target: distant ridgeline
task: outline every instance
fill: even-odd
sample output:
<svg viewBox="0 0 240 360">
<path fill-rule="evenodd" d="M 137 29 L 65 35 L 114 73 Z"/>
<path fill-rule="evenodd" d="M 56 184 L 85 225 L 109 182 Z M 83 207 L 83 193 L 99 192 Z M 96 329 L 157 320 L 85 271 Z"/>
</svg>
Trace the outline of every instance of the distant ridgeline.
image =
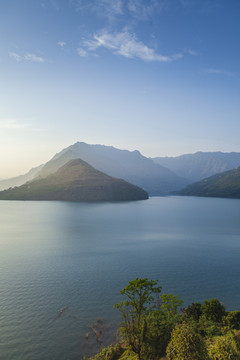
<svg viewBox="0 0 240 360">
<path fill-rule="evenodd" d="M 0 181 L 0 191 L 10 187 L 22 185 L 27 181 L 35 179 L 39 177 L 43 178 L 56 172 L 60 167 L 64 165 L 69 161 L 75 159 L 81 159 L 96 169 L 110 176 L 124 180 L 140 187 L 146 191 L 151 195 L 165 195 L 172 191 L 179 190 L 188 185 L 191 181 L 184 179 L 165 167 L 161 166 L 150 159 L 141 155 L 139 151 L 133 151 L 121 150 L 110 146 L 96 145 L 91 145 L 81 142 L 77 142 L 58 153 L 35 173 L 23 175 L 28 179 L 18 177 L 13 179 L 5 180 L 4 182 Z"/>
<path fill-rule="evenodd" d="M 181 195 L 186 195 L 208 197 L 234 198 L 240 198 L 240 166 L 238 168 L 218 174 L 210 177 L 199 182 L 197 182 L 188 186 L 184 189 L 178 192 Z"/>
<path fill-rule="evenodd" d="M 198 153 L 181 155 L 176 157 L 159 157 L 153 158 L 153 162 L 154 161 L 162 166 L 164 166 L 171 170 L 179 176 L 183 176 L 191 181 L 191 183 L 196 182 L 209 177 L 215 174 L 221 173 L 226 171 L 231 170 L 240 166 L 240 153 L 238 152 L 225 153 L 221 152 L 196 152 Z"/>
<path fill-rule="evenodd" d="M 186 186 L 202 180 L 214 175 L 236 168 L 240 166 L 240 153 L 234 152 L 230 153 L 214 152 L 198 152 L 194 154 L 187 154 L 175 157 L 157 157 L 152 159 L 145 157 L 138 151 L 121 150 L 110 146 L 98 145 L 91 145 L 81 142 L 77 142 L 58 153 L 50 160 L 46 163 L 32 169 L 26 174 L 9 179 L 0 180 L 0 190 L 6 190 L 12 187 L 20 186 L 30 181 L 31 184 L 13 192 L 4 193 L 4 196 L 28 196 L 33 192 L 30 188 L 34 187 L 34 196 L 43 197 L 43 191 L 39 189 L 42 185 L 47 192 L 44 196 L 50 196 L 50 191 L 47 186 L 42 182 L 34 183 L 43 179 L 47 179 L 48 176 L 53 175 L 71 160 L 77 159 L 84 161 L 95 169 L 113 178 L 122 179 L 143 189 L 151 196 L 167 195 L 181 192 L 182 195 L 196 195 L 195 192 L 196 187 L 189 187 L 185 190 Z M 231 177 L 227 178 L 221 186 L 221 190 L 214 193 L 213 189 L 199 188 L 198 196 L 239 197 L 239 181 L 235 174 L 234 185 Z M 57 191 L 57 186 L 61 187 L 55 175 L 54 179 L 48 178 L 47 182 L 51 182 L 51 190 L 54 183 L 55 181 L 56 189 L 51 191 L 51 197 L 60 195 Z M 84 190 L 88 191 L 87 198 L 90 196 L 89 191 L 86 186 Z M 61 197 L 65 196 L 63 191 Z M 71 196 L 69 191 L 67 197 Z M 216 183 L 211 186 L 215 187 Z M 92 197 L 96 198 L 96 194 Z M 71 184 L 71 187 L 76 185 Z M 102 199 L 103 195 L 99 196 Z"/>
<path fill-rule="evenodd" d="M 69 161 L 55 172 L 43 178 L 39 177 L 33 180 L 28 182 L 21 186 L 6 190 L 0 192 L 0 200 L 51 200 L 74 201 L 88 202 L 103 201 L 128 201 L 149 199 L 146 191 L 121 179 L 117 179 L 109 176 L 95 169 L 85 162 L 79 159 Z"/>
</svg>

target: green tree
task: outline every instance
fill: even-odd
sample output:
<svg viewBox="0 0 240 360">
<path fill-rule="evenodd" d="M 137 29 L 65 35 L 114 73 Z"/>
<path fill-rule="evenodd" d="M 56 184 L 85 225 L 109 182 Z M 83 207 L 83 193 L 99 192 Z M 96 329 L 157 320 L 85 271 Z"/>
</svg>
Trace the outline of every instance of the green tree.
<svg viewBox="0 0 240 360">
<path fill-rule="evenodd" d="M 166 354 L 166 348 L 169 342 L 171 337 L 171 333 L 176 324 L 180 321 L 181 316 L 178 311 L 178 309 L 184 302 L 178 298 L 180 297 L 170 294 L 162 294 L 160 297 L 160 302 L 157 310 L 151 312 L 148 317 L 147 321 L 148 325 L 148 329 L 147 333 L 146 340 L 149 346 L 148 351 L 149 355 L 151 355 L 151 359 L 158 358 Z"/>
<path fill-rule="evenodd" d="M 202 306 L 202 316 L 206 318 L 207 320 L 211 320 L 215 322 L 221 322 L 224 315 L 225 317 L 226 313 L 225 308 L 217 299 L 213 298 L 215 299 L 205 300 L 203 305 Z"/>
<path fill-rule="evenodd" d="M 178 296 L 179 295 L 166 294 L 162 294 L 160 297 L 161 301 L 160 308 L 168 317 L 172 319 L 176 316 L 179 315 L 178 310 L 179 307 L 183 304 L 183 300 L 180 300 Z"/>
<path fill-rule="evenodd" d="M 211 360 L 239 360 L 240 358 L 239 344 L 236 338 L 233 334 L 229 333 L 228 335 L 222 336 L 217 337 L 214 342 L 210 345 L 208 349 L 209 355 Z"/>
<path fill-rule="evenodd" d="M 147 351 L 147 344 L 146 339 L 148 328 L 148 316 L 156 307 L 156 302 L 154 296 L 159 295 L 161 291 L 161 287 L 157 285 L 157 281 L 146 279 L 148 278 L 141 279 L 137 278 L 134 280 L 130 281 L 126 287 L 120 291 L 120 294 L 126 296 L 127 300 L 118 303 L 113 306 L 121 312 L 122 322 L 119 331 L 123 341 L 127 347 L 137 355 L 139 360 L 144 359 Z"/>
<path fill-rule="evenodd" d="M 227 314 L 223 319 L 223 324 L 229 328 L 229 329 L 233 329 L 238 330 L 240 329 L 240 311 L 231 311 L 227 313 Z"/>
<path fill-rule="evenodd" d="M 171 333 L 176 324 L 177 319 L 175 317 L 175 322 L 172 318 L 171 321 L 165 312 L 158 310 L 150 313 L 148 317 L 148 329 L 146 339 L 148 346 L 148 354 L 152 356 L 148 358 L 154 359 L 156 358 L 158 359 L 166 354 L 166 349 L 171 337 Z"/>
<path fill-rule="evenodd" d="M 121 345 L 122 344 L 117 344 L 115 345 L 111 345 L 107 347 L 102 349 L 98 354 L 93 357 L 89 359 L 88 359 L 84 357 L 83 360 L 118 360 L 124 352 L 124 350 Z"/>
<path fill-rule="evenodd" d="M 169 360 L 207 360 L 208 358 L 207 350 L 203 339 L 195 330 L 193 327 L 188 324 L 184 323 L 182 324 L 178 324 L 172 332 L 171 339 L 167 347 L 167 356 Z"/>
<path fill-rule="evenodd" d="M 186 317 L 191 318 L 197 322 L 202 314 L 202 304 L 198 302 L 197 303 L 193 303 L 186 308 L 184 312 L 186 316 Z"/>
</svg>

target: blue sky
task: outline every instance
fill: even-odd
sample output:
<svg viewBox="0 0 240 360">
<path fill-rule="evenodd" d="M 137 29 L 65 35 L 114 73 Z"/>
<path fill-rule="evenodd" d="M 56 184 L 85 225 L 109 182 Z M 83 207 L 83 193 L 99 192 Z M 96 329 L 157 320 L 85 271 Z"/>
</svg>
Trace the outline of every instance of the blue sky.
<svg viewBox="0 0 240 360">
<path fill-rule="evenodd" d="M 55 153 L 77 141 L 110 145 L 129 150 L 139 149 L 145 156 L 170 156 L 199 151 L 240 151 L 239 135 L 240 131 L 240 48 L 239 44 L 240 24 L 240 2 L 235 0 L 35 0 L 9 0 L 0 2 L 0 146 L 1 154 L 0 179 L 24 173 L 31 168 L 49 160 Z"/>
</svg>

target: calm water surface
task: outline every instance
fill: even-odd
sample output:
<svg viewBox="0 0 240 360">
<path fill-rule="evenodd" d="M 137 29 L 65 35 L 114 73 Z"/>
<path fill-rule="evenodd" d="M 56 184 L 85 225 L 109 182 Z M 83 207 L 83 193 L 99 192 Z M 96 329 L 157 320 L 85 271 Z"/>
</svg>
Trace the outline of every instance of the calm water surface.
<svg viewBox="0 0 240 360">
<path fill-rule="evenodd" d="M 85 204 L 62 202 L 30 202 L 0 201 L 0 359 L 9 360 L 79 360 L 84 355 L 96 350 L 99 346 L 89 327 L 99 318 L 104 318 L 103 339 L 105 343 L 110 342 L 119 319 L 117 311 L 113 309 L 113 304 L 120 300 L 119 290 L 136 277 L 147 277 L 151 279 L 158 279 L 163 288 L 163 292 L 177 294 L 184 300 L 185 304 L 215 297 L 226 304 L 228 310 L 240 309 L 240 200 L 214 199 L 187 197 L 155 197 L 145 201 L 122 203 Z M 88 340 L 83 337 L 89 332 Z M 58 313 L 64 308 L 62 314 Z"/>
</svg>

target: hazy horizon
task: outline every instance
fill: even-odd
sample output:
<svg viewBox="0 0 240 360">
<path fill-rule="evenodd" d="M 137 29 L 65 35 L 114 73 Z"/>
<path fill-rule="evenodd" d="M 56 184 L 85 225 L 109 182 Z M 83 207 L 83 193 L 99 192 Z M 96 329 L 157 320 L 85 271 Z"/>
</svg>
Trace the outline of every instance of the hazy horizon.
<svg viewBox="0 0 240 360">
<path fill-rule="evenodd" d="M 29 168 L 26 168 L 25 172 L 23 169 L 21 173 L 12 173 L 14 174 L 4 178 L 2 177 L 0 177 L 0 181 L 2 180 L 6 180 L 16 176 L 23 175 L 30 171 L 32 169 L 46 163 L 47 162 L 53 158 L 54 156 L 55 155 L 65 149 L 65 147 L 57 151 L 48 158 L 45 162 L 41 163 L 39 163 Z M 202 152 L 203 151 L 199 150 L 193 153 L 188 153 L 172 155 L 169 156 L 167 155 L 148 156 L 140 151 L 141 155 L 147 157 L 147 158 L 164 157 L 176 157 L 184 155 L 194 154 L 198 152 Z M 125 148 L 120 149 L 113 145 L 99 144 L 87 144 L 90 145 L 96 145 L 107 146 L 116 148 L 120 150 L 137 151 L 139 151 L 139 149 L 130 150 Z M 204 151 L 204 153 L 210 153 L 213 151 Z M 231 152 L 224 152 L 220 151 L 218 152 L 227 153 L 233 153 Z M 84 143 L 86 143 L 83 141 L 79 141 Z M 74 144 L 70 144 L 69 146 L 73 145 Z"/>
<path fill-rule="evenodd" d="M 0 31 L 2 38 L 0 49 L 1 78 L 0 147 L 1 155 L 0 178 L 8 178 L 26 173 L 30 169 L 48 161 L 56 153 L 78 141 L 94 144 L 102 144 L 132 151 L 137 149 L 146 157 L 175 156 L 200 151 L 240 152 L 239 138 L 240 126 L 239 118 L 240 108 L 239 98 L 240 88 L 239 76 L 240 50 L 238 46 L 240 4 L 237 0 L 232 2 L 205 0 L 200 2 L 193 0 L 90 0 L 42 0 L 35 2 L 28 0 L 20 1 L 10 0 L 0 4 Z"/>
</svg>

